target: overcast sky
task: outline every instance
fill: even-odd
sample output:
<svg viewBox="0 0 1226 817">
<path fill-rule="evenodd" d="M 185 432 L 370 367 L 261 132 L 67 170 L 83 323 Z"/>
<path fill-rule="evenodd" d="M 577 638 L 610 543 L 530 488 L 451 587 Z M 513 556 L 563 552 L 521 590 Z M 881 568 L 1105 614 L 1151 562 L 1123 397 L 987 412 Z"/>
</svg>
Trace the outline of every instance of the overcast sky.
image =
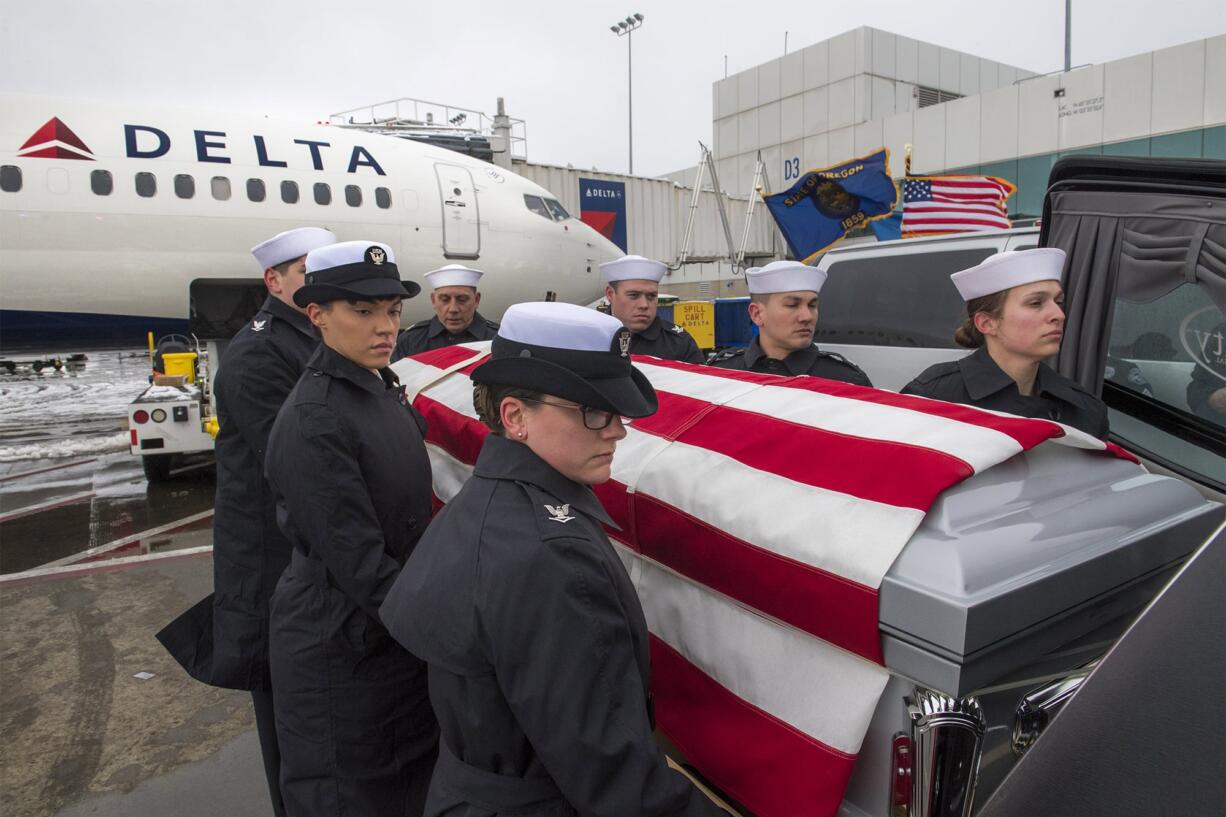
<svg viewBox="0 0 1226 817">
<path fill-rule="evenodd" d="M 1064 0 L 874 0 L 860 3 L 789 0 L 546 0 L 412 2 L 408 0 L 206 0 L 75 0 L 63 4 L 0 0 L 0 90 L 91 97 L 214 110 L 254 111 L 280 118 L 321 119 L 336 111 L 406 96 L 494 113 L 496 96 L 505 97 L 510 115 L 527 120 L 528 154 L 532 161 L 624 172 L 627 164 L 626 39 L 613 36 L 608 26 L 634 11 L 644 14 L 645 24 L 634 34 L 635 166 L 638 175 L 662 174 L 696 163 L 698 139 L 710 143 L 712 83 L 723 76 L 725 56 L 730 74 L 784 54 L 785 31 L 790 52 L 864 24 L 1039 72 L 1058 70 L 1063 64 Z M 1097 63 L 1226 32 L 1226 2 L 1215 0 L 1074 0 L 1073 64 Z"/>
</svg>

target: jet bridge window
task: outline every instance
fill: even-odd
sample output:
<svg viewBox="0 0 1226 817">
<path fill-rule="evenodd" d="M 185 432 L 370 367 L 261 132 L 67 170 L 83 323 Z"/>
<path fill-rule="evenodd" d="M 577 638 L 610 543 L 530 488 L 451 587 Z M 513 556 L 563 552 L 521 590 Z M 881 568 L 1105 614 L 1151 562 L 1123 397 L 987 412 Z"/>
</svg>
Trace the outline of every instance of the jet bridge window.
<svg viewBox="0 0 1226 817">
<path fill-rule="evenodd" d="M 113 191 L 113 177 L 109 170 L 93 170 L 90 175 L 90 180 L 92 192 L 97 195 L 103 196 L 110 195 Z"/>
<path fill-rule="evenodd" d="M 263 202 L 266 197 L 266 191 L 264 182 L 260 179 L 254 178 L 247 179 L 246 187 L 248 199 L 253 202 Z"/>
<path fill-rule="evenodd" d="M 544 202 L 555 221 L 562 221 L 567 219 L 571 216 L 558 201 L 554 199 L 545 199 Z"/>
<path fill-rule="evenodd" d="M 331 203 L 331 193 L 330 186 L 326 183 L 315 183 L 313 187 L 313 193 L 316 204 L 323 205 L 327 205 Z"/>
<path fill-rule="evenodd" d="M 280 189 L 282 201 L 289 204 L 293 204 L 299 202 L 299 189 L 297 183 L 289 180 L 281 181 Z"/>
<path fill-rule="evenodd" d="M 389 209 L 391 206 L 391 194 L 389 189 L 384 187 L 377 187 L 375 190 L 375 197 L 376 205 L 382 209 Z"/>
<path fill-rule="evenodd" d="M 219 176 L 214 176 L 211 180 L 210 185 L 213 198 L 220 201 L 226 201 L 230 199 L 231 195 L 231 186 L 230 181 L 227 177 Z"/>
<path fill-rule="evenodd" d="M 190 199 L 194 197 L 195 191 L 194 177 L 187 174 L 177 174 L 174 178 L 174 188 L 176 196 L 182 199 Z"/>
<path fill-rule="evenodd" d="M 0 166 L 0 190 L 7 192 L 19 192 L 22 187 L 22 175 L 20 167 L 9 165 Z"/>
<path fill-rule="evenodd" d="M 347 205 L 354 207 L 359 207 L 362 203 L 362 192 L 360 187 L 356 185 L 347 185 L 345 188 L 345 197 Z"/>
<path fill-rule="evenodd" d="M 155 174 L 148 172 L 138 172 L 135 176 L 135 189 L 138 196 L 145 197 L 153 197 L 157 191 L 157 186 Z"/>
<path fill-rule="evenodd" d="M 542 217 L 552 221 L 554 220 L 541 197 L 525 194 L 524 197 L 525 204 L 530 211 Z"/>
</svg>

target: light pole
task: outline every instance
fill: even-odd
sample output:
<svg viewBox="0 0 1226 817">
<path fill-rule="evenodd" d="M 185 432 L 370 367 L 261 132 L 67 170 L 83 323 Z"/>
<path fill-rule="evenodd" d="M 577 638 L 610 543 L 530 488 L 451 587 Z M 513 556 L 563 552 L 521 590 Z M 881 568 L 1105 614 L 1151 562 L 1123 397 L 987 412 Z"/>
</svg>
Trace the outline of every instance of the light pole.
<svg viewBox="0 0 1226 817">
<path fill-rule="evenodd" d="M 619 37 L 626 35 L 628 43 L 628 110 L 629 132 L 628 136 L 629 152 L 629 174 L 633 176 L 633 127 L 632 104 L 632 36 L 632 32 L 642 25 L 644 18 L 642 14 L 636 13 L 610 27 L 611 31 Z"/>
</svg>

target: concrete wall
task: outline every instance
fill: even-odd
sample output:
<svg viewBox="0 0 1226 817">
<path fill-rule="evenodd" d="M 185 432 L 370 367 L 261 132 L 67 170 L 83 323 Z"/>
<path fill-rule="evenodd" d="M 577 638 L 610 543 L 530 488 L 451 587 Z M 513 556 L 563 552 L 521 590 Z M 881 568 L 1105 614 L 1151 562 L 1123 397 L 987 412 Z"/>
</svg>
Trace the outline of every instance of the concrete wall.
<svg viewBox="0 0 1226 817">
<path fill-rule="evenodd" d="M 806 169 L 832 164 L 875 149 L 882 144 L 885 118 L 913 111 L 913 92 L 917 84 L 965 96 L 1006 86 L 1031 72 L 876 29 L 861 27 L 713 83 L 713 148 L 724 187 L 735 195 L 748 194 L 757 150 L 762 150 L 773 189 L 782 189 Z"/>
<path fill-rule="evenodd" d="M 913 144 L 913 173 L 935 173 L 1008 162 L 1027 157 L 1052 157 L 1075 152 L 1132 152 L 1149 156 L 1149 146 L 1132 143 L 1162 136 L 1158 155 L 1216 156 L 1218 135 L 1200 136 L 1226 124 L 1226 34 L 1102 64 L 1044 76 L 878 30 L 863 27 L 714 83 L 714 139 L 722 183 L 734 195 L 747 192 L 757 151 L 762 150 L 773 191 L 784 189 L 806 170 L 842 162 L 884 146 L 890 150 L 892 174 L 902 176 L 905 144 Z M 962 94 L 964 98 L 916 109 L 910 93 L 916 84 Z"/>
</svg>

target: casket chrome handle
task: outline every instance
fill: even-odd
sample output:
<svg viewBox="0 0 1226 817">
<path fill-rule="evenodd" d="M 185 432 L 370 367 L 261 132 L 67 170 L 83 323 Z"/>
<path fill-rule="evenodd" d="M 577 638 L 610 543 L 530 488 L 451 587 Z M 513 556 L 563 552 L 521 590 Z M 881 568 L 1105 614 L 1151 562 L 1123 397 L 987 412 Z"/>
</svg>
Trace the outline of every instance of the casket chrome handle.
<svg viewBox="0 0 1226 817">
<path fill-rule="evenodd" d="M 1076 692 L 1097 664 L 1097 660 L 1063 677 L 1035 689 L 1022 698 L 1015 711 L 1013 728 L 1012 747 L 1015 754 L 1020 757 L 1032 746 L 1053 718 L 1063 706 Z"/>
<path fill-rule="evenodd" d="M 912 695 L 905 700 L 911 724 L 912 798 L 909 817 L 970 817 L 987 721 L 976 697 L 955 698 L 921 687 L 916 687 Z"/>
</svg>

